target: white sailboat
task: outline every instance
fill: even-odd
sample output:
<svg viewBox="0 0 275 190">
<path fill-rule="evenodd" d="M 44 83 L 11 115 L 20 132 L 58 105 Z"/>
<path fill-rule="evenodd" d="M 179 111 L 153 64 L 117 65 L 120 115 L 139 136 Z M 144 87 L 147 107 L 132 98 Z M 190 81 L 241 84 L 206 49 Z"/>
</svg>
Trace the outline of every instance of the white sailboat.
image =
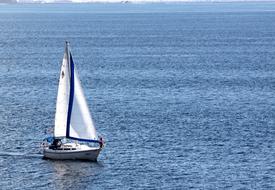
<svg viewBox="0 0 275 190">
<path fill-rule="evenodd" d="M 44 143 L 43 148 L 43 152 L 44 158 L 55 159 L 79 159 L 96 161 L 99 154 L 103 147 L 103 142 L 102 138 L 98 136 L 83 92 L 75 65 L 71 54 L 68 41 L 66 45 L 60 74 L 56 107 L 54 134 L 52 138 L 47 138 L 48 142 L 52 141 L 51 144 L 47 143 Z M 91 146 L 87 144 L 89 143 L 100 144 L 97 146 Z M 68 139 L 75 142 L 67 142 Z M 81 144 L 77 143 L 79 142 L 84 142 Z M 66 142 L 63 142 L 65 138 Z"/>
</svg>

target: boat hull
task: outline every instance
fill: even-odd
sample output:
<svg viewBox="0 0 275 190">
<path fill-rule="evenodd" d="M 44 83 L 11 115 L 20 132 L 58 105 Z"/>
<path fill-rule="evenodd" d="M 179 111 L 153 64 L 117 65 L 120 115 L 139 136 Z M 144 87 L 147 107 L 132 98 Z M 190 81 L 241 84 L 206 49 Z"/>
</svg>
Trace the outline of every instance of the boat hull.
<svg viewBox="0 0 275 190">
<path fill-rule="evenodd" d="M 55 150 L 47 148 L 46 147 L 43 151 L 44 158 L 48 159 L 59 160 L 85 160 L 97 162 L 97 158 L 101 150 L 101 148 L 92 148 L 84 150 Z"/>
</svg>

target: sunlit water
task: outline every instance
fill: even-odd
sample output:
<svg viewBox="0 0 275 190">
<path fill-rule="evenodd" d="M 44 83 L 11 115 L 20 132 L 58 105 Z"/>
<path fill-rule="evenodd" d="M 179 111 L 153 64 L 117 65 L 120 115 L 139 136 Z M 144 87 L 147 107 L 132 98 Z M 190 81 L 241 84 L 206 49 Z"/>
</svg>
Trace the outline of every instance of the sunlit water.
<svg viewBox="0 0 275 190">
<path fill-rule="evenodd" d="M 231 188 L 270 189 L 275 188 L 275 56 L 275 3 L 261 4 L 253 3 L 213 4 L 160 4 L 69 5 L 0 5 L 0 172 L 0 189 L 169 189 L 220 189 Z M 70 40 L 73 55 L 97 129 L 107 139 L 107 145 L 100 155 L 98 163 L 43 160 L 40 150 L 40 142 L 48 135 L 54 123 L 55 105 L 60 65 L 63 54 L 65 40 Z"/>
</svg>

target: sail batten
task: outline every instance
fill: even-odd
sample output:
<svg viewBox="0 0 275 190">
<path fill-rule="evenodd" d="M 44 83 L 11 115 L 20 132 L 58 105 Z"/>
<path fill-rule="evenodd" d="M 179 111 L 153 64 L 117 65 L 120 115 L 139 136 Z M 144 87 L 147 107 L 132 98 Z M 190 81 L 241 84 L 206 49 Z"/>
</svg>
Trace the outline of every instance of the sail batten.
<svg viewBox="0 0 275 190">
<path fill-rule="evenodd" d="M 57 103 L 56 107 L 55 130 L 54 137 L 64 137 L 82 141 L 94 142 L 98 142 L 96 130 L 85 98 L 78 75 L 76 68 L 74 64 L 73 59 L 68 47 L 66 43 L 66 47 L 62 65 L 61 70 L 58 92 Z"/>
</svg>

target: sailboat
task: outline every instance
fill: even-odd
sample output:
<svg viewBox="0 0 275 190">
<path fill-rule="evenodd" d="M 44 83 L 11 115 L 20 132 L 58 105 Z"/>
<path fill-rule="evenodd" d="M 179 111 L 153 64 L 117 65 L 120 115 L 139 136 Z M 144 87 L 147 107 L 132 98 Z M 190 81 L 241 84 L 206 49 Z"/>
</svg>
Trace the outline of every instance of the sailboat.
<svg viewBox="0 0 275 190">
<path fill-rule="evenodd" d="M 74 62 L 70 51 L 69 42 L 66 42 L 65 50 L 60 73 L 56 107 L 54 131 L 53 137 L 46 138 L 46 142 L 43 143 L 43 152 L 44 158 L 61 160 L 76 159 L 96 161 L 99 154 L 103 147 L 103 139 L 97 135 L 96 129 L 94 124 L 85 98 Z M 92 143 L 95 146 L 91 146 Z"/>
</svg>

